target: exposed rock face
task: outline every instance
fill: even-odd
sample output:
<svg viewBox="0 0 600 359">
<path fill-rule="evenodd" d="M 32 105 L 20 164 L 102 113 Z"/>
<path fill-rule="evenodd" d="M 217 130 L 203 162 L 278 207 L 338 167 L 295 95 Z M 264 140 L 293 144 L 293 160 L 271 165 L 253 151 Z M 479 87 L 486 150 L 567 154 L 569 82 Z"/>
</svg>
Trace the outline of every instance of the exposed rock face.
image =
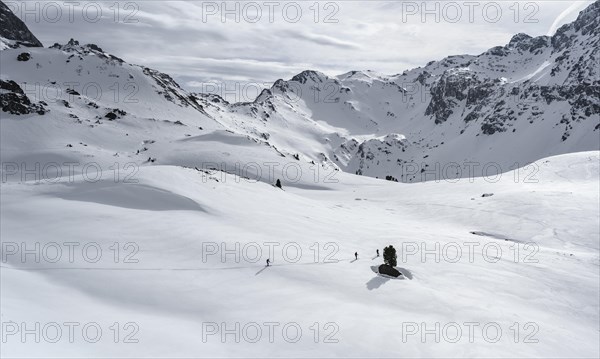
<svg viewBox="0 0 600 359">
<path fill-rule="evenodd" d="M 432 99 L 424 114 L 435 117 L 435 123 L 438 124 L 445 122 L 453 112 L 454 108 L 460 106 L 463 101 L 467 99 L 471 88 L 480 84 L 474 74 L 458 69 L 452 69 L 444 72 L 442 76 L 431 88 Z M 471 92 L 471 103 L 474 99 L 477 94 Z"/>
<path fill-rule="evenodd" d="M 534 37 L 521 33 L 514 35 L 506 45 L 494 47 L 479 55 L 459 55 L 428 63 L 425 67 L 390 76 L 364 71 L 353 71 L 332 78 L 317 71 L 304 71 L 287 81 L 279 80 L 259 99 L 266 104 L 270 96 L 275 109 L 290 107 L 305 118 L 346 130 L 350 135 L 339 132 L 327 136 L 333 149 L 323 155 L 345 172 L 409 182 L 427 180 L 425 174 L 454 161 L 461 163 L 506 160 L 501 166 L 504 171 L 516 162 L 523 165 L 545 156 L 567 152 L 599 149 L 597 138 L 600 132 L 600 2 L 596 1 L 578 15 L 577 20 L 560 28 L 555 35 Z M 402 135 L 403 141 L 389 141 L 384 137 L 394 133 Z M 461 176 L 461 172 L 449 170 L 442 177 Z M 530 141 L 533 134 L 543 137 L 545 141 Z M 518 155 L 511 147 L 521 148 Z M 271 118 L 277 117 L 277 113 L 269 113 Z M 524 152 L 530 157 L 524 160 Z M 457 149 L 465 150 L 458 155 Z M 253 104 L 252 113 L 257 111 Z"/>
<path fill-rule="evenodd" d="M 527 52 L 534 54 L 539 54 L 543 48 L 548 46 L 550 43 L 550 38 L 547 36 L 542 36 L 534 38 L 524 33 L 520 33 L 513 36 L 509 43 L 505 48 L 508 51 L 504 53 L 507 53 L 511 50 L 517 50 L 522 53 Z"/>
<path fill-rule="evenodd" d="M 2 41 L 2 43 L 11 48 L 17 48 L 21 46 L 26 47 L 43 47 L 42 43 L 31 33 L 26 25 L 0 0 L 0 36 L 5 39 L 10 41 Z"/>
<path fill-rule="evenodd" d="M 596 38 L 596 42 L 597 44 L 600 36 L 600 2 L 596 1 L 581 12 L 576 20 L 572 23 L 566 24 L 559 28 L 556 33 L 552 38 L 552 46 L 558 51 L 573 46 L 577 39 L 574 35 L 578 32 L 585 36 L 591 36 Z"/>
<path fill-rule="evenodd" d="M 14 81 L 6 81 L 0 80 L 0 106 L 3 112 L 6 112 L 15 115 L 26 115 L 32 113 L 36 113 L 42 116 L 47 111 L 45 107 L 47 104 L 43 102 L 36 104 L 32 103 L 28 97 L 25 94 L 22 88 Z"/>
</svg>

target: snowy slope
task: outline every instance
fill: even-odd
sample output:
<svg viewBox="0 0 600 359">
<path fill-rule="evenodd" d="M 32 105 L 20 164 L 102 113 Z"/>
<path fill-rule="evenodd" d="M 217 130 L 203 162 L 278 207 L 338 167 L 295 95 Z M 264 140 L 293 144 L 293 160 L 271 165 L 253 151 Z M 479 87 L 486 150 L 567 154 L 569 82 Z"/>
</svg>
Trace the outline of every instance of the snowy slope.
<svg viewBox="0 0 600 359">
<path fill-rule="evenodd" d="M 36 148 L 59 158 L 94 158 L 110 164 L 114 155 L 138 163 L 172 164 L 200 167 L 209 162 L 225 163 L 226 170 L 235 172 L 236 164 L 246 164 L 250 158 L 233 148 L 215 157 L 208 154 L 211 143 L 203 140 L 223 135 L 209 133 L 217 129 L 258 144 L 260 156 L 251 156 L 265 172 L 270 170 L 262 163 L 274 160 L 310 168 L 314 164 L 333 170 L 410 182 L 470 176 L 469 163 L 477 163 L 476 177 L 485 175 L 484 167 L 492 165 L 494 172 L 505 172 L 539 159 L 558 154 L 600 149 L 600 87 L 597 64 L 600 59 L 600 2 L 595 2 L 580 14 L 577 20 L 560 28 L 554 36 L 532 38 L 524 34 L 515 35 L 507 46 L 493 48 L 477 56 L 466 55 L 452 56 L 397 75 L 387 76 L 368 71 L 353 71 L 333 78 L 315 71 L 304 71 L 288 81 L 278 80 L 253 102 L 231 104 L 216 95 L 189 94 L 167 75 L 141 66 L 131 65 L 93 45 L 81 45 L 75 40 L 48 48 L 22 48 L 1 51 L 3 100 L 3 161 L 22 161 L 19 154 L 30 136 L 36 136 Z M 17 60 L 24 52 L 31 56 L 26 62 Z"/>
<path fill-rule="evenodd" d="M 97 45 L 79 45 L 74 39 L 65 45 L 56 45 L 48 49 L 38 48 L 26 49 L 31 59 L 19 62 L 18 57 L 23 52 L 22 48 L 3 50 L 0 54 L 2 64 L 3 112 L 0 124 L 2 147 L 1 159 L 3 163 L 16 164 L 16 169 L 3 167 L 3 172 L 11 174 L 4 179 L 10 181 L 22 179 L 23 170 L 39 165 L 38 178 L 54 178 L 56 170 L 49 175 L 44 172 L 45 165 L 57 163 L 66 174 L 71 170 L 67 164 L 73 162 L 79 164 L 71 169 L 79 174 L 87 164 L 93 164 L 92 171 L 99 169 L 106 171 L 116 163 L 118 167 L 165 164 L 204 168 L 218 168 L 247 176 L 269 172 L 263 162 L 281 161 L 283 154 L 265 138 L 248 135 L 241 131 L 234 132 L 236 123 L 223 121 L 206 113 L 203 101 L 185 91 L 167 75 L 144 67 L 127 64 L 120 59 L 105 53 Z M 259 163 L 258 169 L 244 166 L 255 161 Z M 215 151 L 214 142 L 223 144 L 221 151 Z M 306 167 L 313 164 L 303 160 L 302 165 Z M 262 175 L 261 180 L 275 181 Z M 291 157 L 288 162 L 299 162 Z"/>
<path fill-rule="evenodd" d="M 2 40 L 0 84 L 1 237 L 0 290 L 2 329 L 1 357 L 499 357 L 599 357 L 600 225 L 598 115 L 598 1 L 550 38 L 516 35 L 510 43 L 477 56 L 453 56 L 395 76 L 353 71 L 333 78 L 311 70 L 275 84 L 250 103 L 228 103 L 218 96 L 186 92 L 168 74 L 128 63 L 92 44 L 81 45 L 75 40 L 45 48 L 27 46 L 15 38 Z M 382 261 L 374 253 L 393 243 L 404 279 L 387 279 L 372 272 Z M 462 167 L 469 161 L 480 163 L 472 173 Z M 284 191 L 271 185 L 281 178 Z M 386 177 L 411 184 L 376 180 Z M 471 336 L 467 324 L 477 324 Z M 461 167 L 442 167 L 456 161 Z M 294 341 L 298 326 L 303 334 Z M 274 266 L 263 267 L 269 257 Z"/>
<path fill-rule="evenodd" d="M 241 125 L 252 133 L 270 135 L 273 143 L 278 144 L 289 152 L 300 152 L 314 160 L 331 160 L 344 171 L 381 178 L 390 175 L 404 182 L 422 181 L 421 171 L 456 163 L 463 167 L 462 174 L 449 171 L 445 178 L 464 177 L 464 163 L 476 162 L 482 165 L 492 162 L 501 167 L 503 171 L 552 155 L 600 148 L 600 88 L 598 64 L 600 60 L 600 2 L 596 2 L 580 13 L 577 20 L 560 28 L 554 36 L 533 38 L 525 34 L 516 34 L 506 46 L 499 46 L 477 56 L 466 55 L 452 56 L 397 75 L 387 76 L 368 71 L 354 71 L 334 77 L 315 71 L 304 71 L 288 81 L 279 80 L 253 103 L 228 105 L 216 100 L 223 116 L 248 117 Z M 409 166 L 419 167 L 415 175 Z"/>
<path fill-rule="evenodd" d="M 268 356 L 303 357 L 450 357 L 466 356 L 489 357 L 598 357 L 599 306 L 598 239 L 598 151 L 549 158 L 538 162 L 537 183 L 514 182 L 515 173 L 507 173 L 495 184 L 480 179 L 455 183 L 399 184 L 342 174 L 338 184 L 321 184 L 323 189 L 286 188 L 286 192 L 262 183 L 235 182 L 232 177 L 217 181 L 221 174 L 209 175 L 172 166 L 143 167 L 137 175 L 138 184 L 115 183 L 109 178 L 97 183 L 84 182 L 81 177 L 57 183 L 9 183 L 2 186 L 2 239 L 6 242 L 47 245 L 52 242 L 79 242 L 71 264 L 66 252 L 56 264 L 43 260 L 55 256 L 52 251 L 38 263 L 7 254 L 1 270 L 3 321 L 34 323 L 67 322 L 96 323 L 105 335 L 95 344 L 87 343 L 78 327 L 72 344 L 65 334 L 58 343 L 50 344 L 46 339 L 35 345 L 13 334 L 2 347 L 2 356 L 105 357 L 263 357 Z M 382 262 L 373 254 L 391 243 L 399 250 L 398 261 L 406 280 L 390 280 L 375 275 L 370 267 Z M 233 333 L 221 340 L 221 330 L 210 336 L 206 324 L 223 323 L 230 329 L 258 322 L 263 335 L 254 344 L 255 332 L 242 333 L 237 344 Z M 454 344 L 455 332 L 421 338 L 421 330 L 407 336 L 407 325 L 424 323 L 431 331 L 438 322 L 443 329 L 456 322 L 463 331 Z M 88 262 L 79 250 L 87 243 L 96 243 L 105 253 L 97 263 Z M 208 251 L 207 242 L 233 251 L 239 243 L 238 262 L 231 253 L 222 261 L 222 250 Z M 301 328 L 303 334 L 295 344 L 285 340 L 295 338 L 294 328 L 284 337 L 282 326 L 291 323 Z M 117 322 L 122 327 L 116 345 L 109 327 Z M 271 343 L 265 323 L 278 323 Z M 110 248 L 116 241 L 121 248 L 118 264 Z M 478 323 L 471 341 L 465 323 Z M 488 341 L 496 338 L 495 327 L 503 330 L 496 344 Z M 139 343 L 122 343 L 128 333 Z M 263 267 L 267 256 L 274 262 L 272 268 Z M 314 343 L 314 322 L 321 328 Z M 138 263 L 122 263 L 130 254 Z M 282 248 L 291 243 L 294 247 L 285 255 Z M 278 245 L 270 256 L 268 242 Z M 495 325 L 487 334 L 481 330 L 485 326 Z M 467 242 L 474 248 L 470 260 Z M 353 261 L 353 252 L 358 251 L 359 261 Z M 320 249 L 315 260 L 315 242 Z"/>
</svg>

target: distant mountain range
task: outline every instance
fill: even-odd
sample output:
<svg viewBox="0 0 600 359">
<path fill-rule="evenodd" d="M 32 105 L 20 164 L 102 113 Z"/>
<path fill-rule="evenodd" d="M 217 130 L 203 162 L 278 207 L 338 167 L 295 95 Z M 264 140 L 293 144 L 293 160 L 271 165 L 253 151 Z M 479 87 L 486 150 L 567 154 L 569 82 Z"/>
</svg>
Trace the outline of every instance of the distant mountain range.
<svg viewBox="0 0 600 359">
<path fill-rule="evenodd" d="M 90 159 L 110 164 L 116 156 L 146 165 L 154 163 L 199 166 L 209 163 L 224 164 L 236 172 L 235 163 L 258 162 L 260 167 L 271 160 L 294 162 L 306 166 L 317 164 L 326 169 L 407 182 L 463 177 L 513 169 L 551 155 L 600 149 L 600 0 L 581 12 L 575 21 L 560 28 L 554 36 L 531 37 L 525 34 L 516 34 L 507 45 L 494 47 L 479 55 L 451 56 L 399 74 L 387 76 L 368 71 L 354 71 L 332 77 L 316 71 L 305 71 L 286 81 L 278 80 L 252 102 L 229 103 L 217 95 L 191 93 L 183 89 L 168 75 L 142 66 L 132 65 L 92 44 L 81 45 L 75 40 L 45 48 L 18 18 L 0 1 L 0 42 L 2 66 L 0 99 L 2 111 L 2 161 L 30 161 L 32 152 L 45 155 L 49 159 Z M 477 163 L 474 174 L 467 171 L 473 162 Z"/>
</svg>

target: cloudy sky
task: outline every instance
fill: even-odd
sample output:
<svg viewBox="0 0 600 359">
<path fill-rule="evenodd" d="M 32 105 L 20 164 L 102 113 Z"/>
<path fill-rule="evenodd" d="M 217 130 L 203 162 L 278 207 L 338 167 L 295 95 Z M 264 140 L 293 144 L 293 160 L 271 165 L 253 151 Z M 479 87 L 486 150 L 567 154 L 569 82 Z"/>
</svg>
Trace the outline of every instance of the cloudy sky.
<svg viewBox="0 0 600 359">
<path fill-rule="evenodd" d="M 279 1 L 124 1 L 120 2 L 64 1 L 31 2 L 4 0 L 46 46 L 66 42 L 72 37 L 83 43 L 93 43 L 129 62 L 148 66 L 170 74 L 185 88 L 198 92 L 211 87 L 213 83 L 254 83 L 269 84 L 280 78 L 287 79 L 304 69 L 315 69 L 334 76 L 351 70 L 372 70 L 387 74 L 395 74 L 453 54 L 478 54 L 493 46 L 506 44 L 515 33 L 523 32 L 534 36 L 552 34 L 559 25 L 575 20 L 577 13 L 593 1 L 502 1 L 488 2 L 466 1 Z"/>
</svg>

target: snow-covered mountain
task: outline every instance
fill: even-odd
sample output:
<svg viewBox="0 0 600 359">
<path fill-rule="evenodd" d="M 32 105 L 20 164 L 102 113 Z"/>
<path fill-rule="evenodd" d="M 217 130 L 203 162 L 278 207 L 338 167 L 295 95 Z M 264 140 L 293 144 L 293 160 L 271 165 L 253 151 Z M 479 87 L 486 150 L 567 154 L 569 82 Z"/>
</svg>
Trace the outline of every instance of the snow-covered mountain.
<svg viewBox="0 0 600 359">
<path fill-rule="evenodd" d="M 133 65 L 105 52 L 97 45 L 81 45 L 75 40 L 45 48 L 25 48 L 20 41 L 38 42 L 25 28 L 3 33 L 14 44 L 0 53 L 3 118 L 10 119 L 18 115 L 21 121 L 3 121 L 3 161 L 16 160 L 28 136 L 43 127 L 47 135 L 35 145 L 42 151 L 62 156 L 126 157 L 137 163 L 171 164 L 201 166 L 208 162 L 223 163 L 234 172 L 237 163 L 280 161 L 311 167 L 314 162 L 328 169 L 407 182 L 482 175 L 504 172 L 551 155 L 600 149 L 600 85 L 598 63 L 600 59 L 600 4 L 598 0 L 581 13 L 575 22 L 562 26 L 553 37 L 518 34 L 505 46 L 493 48 L 477 56 L 466 55 L 452 56 L 394 76 L 356 71 L 333 77 L 314 71 L 304 71 L 288 81 L 278 80 L 253 102 L 231 104 L 216 95 L 192 94 L 181 88 L 170 76 L 142 66 Z M 226 155 L 205 153 L 213 140 L 231 146 L 238 141 L 257 148 L 251 158 L 234 149 Z M 19 22 L 2 7 L 3 27 Z"/>
<path fill-rule="evenodd" d="M 279 80 L 250 103 L 229 103 L 217 95 L 189 93 L 166 73 L 129 63 L 95 45 L 72 40 L 45 48 L 0 1 L 0 106 L 0 294 L 2 357 L 154 357 L 315 357 L 599 357 L 600 286 L 599 99 L 599 0 L 551 37 L 515 36 L 508 44 L 475 56 L 452 56 L 391 77 L 361 70 L 333 77 L 307 70 L 287 81 Z M 382 261 L 375 252 L 391 244 L 398 249 L 398 279 L 380 276 L 376 270 Z M 434 182 L 435 177 L 479 177 L 467 180 Z M 271 184 L 281 178 L 283 191 Z M 408 182 L 396 184 L 371 177 Z"/>
<path fill-rule="evenodd" d="M 15 48 L 20 46 L 31 47 L 43 47 L 43 44 L 32 34 L 24 23 L 16 16 L 12 12 L 4 3 L 0 1 L 0 25 L 0 50 L 7 48 Z"/>
<path fill-rule="evenodd" d="M 454 162 L 462 165 L 467 162 L 496 163 L 505 171 L 516 163 L 520 165 L 551 155 L 600 148 L 600 2 L 596 2 L 579 14 L 576 21 L 560 28 L 554 36 L 531 37 L 525 34 L 516 34 L 507 45 L 493 48 L 477 56 L 466 55 L 452 56 L 397 75 L 386 76 L 370 72 L 353 71 L 333 78 L 315 71 L 304 71 L 288 81 L 279 80 L 253 103 L 244 105 L 244 114 L 254 119 L 245 122 L 245 126 L 256 134 L 270 133 L 274 143 L 289 144 L 292 137 L 313 139 L 309 148 L 291 146 L 312 159 L 321 160 L 322 154 L 346 172 L 382 177 L 391 176 L 403 181 L 411 181 L 435 178 L 419 172 L 430 171 L 438 163 L 442 168 Z M 221 106 L 226 114 L 240 112 L 240 104 Z M 445 171 L 444 177 L 464 176 L 466 171 L 458 172 Z"/>
</svg>

